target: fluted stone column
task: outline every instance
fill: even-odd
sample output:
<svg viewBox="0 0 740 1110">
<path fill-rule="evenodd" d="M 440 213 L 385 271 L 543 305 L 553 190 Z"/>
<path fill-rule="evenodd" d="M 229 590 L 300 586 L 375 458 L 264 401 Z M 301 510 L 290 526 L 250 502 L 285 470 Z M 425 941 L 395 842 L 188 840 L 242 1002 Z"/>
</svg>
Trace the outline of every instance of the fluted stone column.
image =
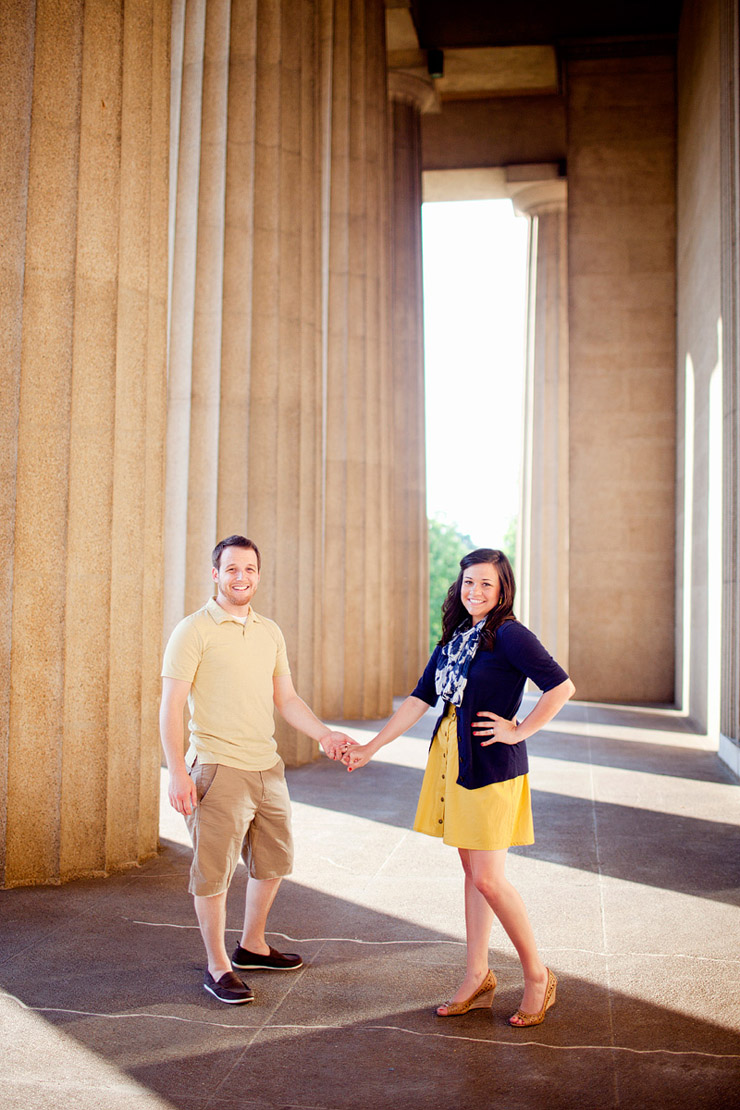
<svg viewBox="0 0 740 1110">
<path fill-rule="evenodd" d="M 185 614 L 200 606 L 209 593 L 210 552 L 215 543 L 220 367 L 220 315 L 222 290 L 225 145 L 224 87 L 228 71 L 229 5 L 217 0 L 174 0 L 172 24 L 173 123 L 179 124 L 171 139 L 171 251 L 172 263 L 168 392 L 166 542 L 165 633 Z"/>
<path fill-rule="evenodd" d="M 241 54 L 242 92 L 235 87 L 228 113 L 235 133 L 227 175 L 227 282 L 224 292 L 225 314 L 221 435 L 222 450 L 219 477 L 219 533 L 236 530 L 245 504 L 248 533 L 262 546 L 264 562 L 258 605 L 279 623 L 285 634 L 297 689 L 321 713 L 316 667 L 319 640 L 321 504 L 320 246 L 318 236 L 320 193 L 317 105 L 318 27 L 316 4 L 304 3 L 259 4 L 255 44 L 243 15 L 233 49 Z M 277 737 L 284 760 L 292 764 L 314 758 L 316 744 L 279 722 Z M 244 231 L 251 217 L 253 229 L 249 312 L 242 312 L 245 278 L 241 251 L 231 225 Z M 245 175 L 241 163 L 254 136 L 253 184 L 246 198 L 239 193 Z M 245 437 L 247 446 L 244 490 L 236 501 L 230 480 L 244 454 Z M 239 320 L 249 327 L 249 362 L 239 342 Z M 248 370 L 247 423 L 242 420 L 242 386 Z M 255 60 L 253 93 L 250 84 L 250 54 Z"/>
<path fill-rule="evenodd" d="M 392 608 L 392 391 L 389 355 L 389 143 L 386 81 L 383 1 L 322 0 L 321 9 L 323 163 L 324 334 L 323 369 L 326 394 L 321 652 L 322 695 L 320 702 L 327 714 L 348 717 L 377 717 L 391 710 Z"/>
<path fill-rule="evenodd" d="M 131 865 L 156 851 L 158 814 L 157 668 L 161 622 L 160 588 L 166 316 L 167 135 L 169 91 L 169 4 L 154 0 L 112 4 L 103 0 L 3 4 L 0 13 L 1 75 L 13 142 L 3 150 L 2 316 L 8 405 L 3 407 L 3 530 L 2 751 L 0 800 L 6 843 L 0 884 L 53 882 Z"/>
<path fill-rule="evenodd" d="M 285 633 L 297 688 L 322 715 L 374 716 L 391 705 L 391 549 L 392 394 L 389 357 L 389 159 L 383 1 L 323 0 L 188 0 L 173 11 L 173 121 L 172 255 L 167 498 L 167 567 L 165 635 L 182 615 L 202 605 L 210 593 L 210 550 L 220 535 L 246 531 L 263 553 L 263 573 L 256 607 L 278 621 Z M 312 758 L 316 745 L 288 730 L 279 730 L 280 751 L 290 763 Z"/>
<path fill-rule="evenodd" d="M 519 609 L 522 618 L 567 670 L 568 662 L 569 521 L 568 410 L 568 337 L 566 181 L 555 177 L 550 180 L 510 185 L 516 212 L 530 218 L 528 298 L 528 316 L 522 492 L 519 551 Z"/>
<path fill-rule="evenodd" d="M 392 244 L 392 311 L 393 457 L 392 494 L 393 498 L 392 575 L 394 626 L 393 661 L 393 694 L 408 694 L 415 684 L 426 660 L 428 644 L 429 606 L 428 533 L 426 506 L 423 310 L 421 223 L 422 184 L 421 169 L 421 112 L 438 109 L 438 101 L 432 82 L 401 72 L 389 73 L 393 137 Z"/>
<path fill-rule="evenodd" d="M 173 134 L 171 160 L 178 177 L 172 198 L 173 257 L 168 444 L 167 551 L 173 574 L 166 587 L 165 636 L 184 614 L 201 607 L 211 593 L 210 552 L 217 539 L 233 532 L 247 533 L 261 548 L 264 568 L 256 607 L 278 621 L 284 631 L 297 684 L 308 701 L 315 702 L 316 633 L 320 600 L 319 556 L 322 440 L 320 316 L 318 20 L 315 3 L 261 0 L 190 0 L 175 7 L 173 18 L 173 59 L 182 59 L 179 73 L 173 72 L 173 90 L 179 127 Z M 282 753 L 290 763 L 312 758 L 314 745 L 285 728 L 279 735 Z"/>
</svg>

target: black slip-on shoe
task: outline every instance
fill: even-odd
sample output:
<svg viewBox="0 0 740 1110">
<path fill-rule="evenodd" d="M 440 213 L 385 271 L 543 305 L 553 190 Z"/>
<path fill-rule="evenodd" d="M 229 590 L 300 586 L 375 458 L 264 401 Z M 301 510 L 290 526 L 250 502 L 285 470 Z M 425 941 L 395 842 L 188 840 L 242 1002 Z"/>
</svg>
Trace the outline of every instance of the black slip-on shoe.
<svg viewBox="0 0 740 1110">
<path fill-rule="evenodd" d="M 302 958 L 298 954 L 282 953 L 271 947 L 268 955 L 257 954 L 249 951 L 238 945 L 231 958 L 232 966 L 239 969 L 252 969 L 285 971 L 296 970 L 303 966 Z"/>
<path fill-rule="evenodd" d="M 203 984 L 204 988 L 220 1001 L 231 1004 L 242 1004 L 252 1002 L 254 998 L 253 991 L 233 972 L 226 972 L 217 980 L 206 970 Z"/>
</svg>

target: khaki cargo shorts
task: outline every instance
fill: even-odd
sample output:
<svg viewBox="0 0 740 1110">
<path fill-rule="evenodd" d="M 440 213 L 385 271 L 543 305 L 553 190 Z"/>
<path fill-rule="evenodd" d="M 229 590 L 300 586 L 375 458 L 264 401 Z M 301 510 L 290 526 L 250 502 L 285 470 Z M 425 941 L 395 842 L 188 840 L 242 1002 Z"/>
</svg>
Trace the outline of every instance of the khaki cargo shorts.
<svg viewBox="0 0 740 1110">
<path fill-rule="evenodd" d="M 275 766 L 266 771 L 248 771 L 221 764 L 196 763 L 190 772 L 197 789 L 198 805 L 186 821 L 193 843 L 194 852 L 190 875 L 189 892 L 199 896 L 214 896 L 228 889 L 241 854 L 251 877 L 259 879 L 282 878 L 292 870 L 293 858 L 290 801 L 284 774 L 284 763 L 280 758 Z"/>
</svg>

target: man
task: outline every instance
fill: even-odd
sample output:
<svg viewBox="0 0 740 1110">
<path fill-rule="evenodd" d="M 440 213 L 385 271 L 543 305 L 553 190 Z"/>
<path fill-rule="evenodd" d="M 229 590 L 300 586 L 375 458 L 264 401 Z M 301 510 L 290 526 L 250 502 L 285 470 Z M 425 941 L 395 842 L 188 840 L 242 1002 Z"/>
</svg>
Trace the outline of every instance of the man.
<svg viewBox="0 0 740 1110">
<path fill-rule="evenodd" d="M 184 815 L 193 840 L 194 853 L 189 886 L 209 961 L 203 987 L 223 1003 L 239 1004 L 253 1001 L 253 992 L 232 969 L 296 970 L 303 965 L 300 955 L 280 953 L 266 944 L 266 920 L 282 878 L 292 869 L 293 854 L 289 799 L 283 766 L 274 738 L 274 706 L 288 723 L 319 742 L 329 757 L 339 760 L 353 740 L 326 727 L 298 695 L 292 683 L 284 640 L 278 625 L 255 612 L 250 604 L 259 584 L 261 563 L 258 547 L 248 538 L 234 534 L 216 545 L 212 557 L 216 598 L 177 624 L 164 655 L 160 731 L 169 771 L 169 802 Z M 230 960 L 225 947 L 226 897 L 241 852 L 248 869 L 243 935 Z M 190 746 L 185 757 L 182 739 L 183 715 L 186 701 L 190 712 Z"/>
</svg>

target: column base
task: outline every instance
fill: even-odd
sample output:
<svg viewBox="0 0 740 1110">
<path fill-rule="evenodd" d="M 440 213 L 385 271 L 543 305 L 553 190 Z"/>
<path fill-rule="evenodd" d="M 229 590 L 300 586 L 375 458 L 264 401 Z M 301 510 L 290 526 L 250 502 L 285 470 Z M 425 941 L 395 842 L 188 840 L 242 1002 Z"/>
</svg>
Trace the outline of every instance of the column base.
<svg viewBox="0 0 740 1110">
<path fill-rule="evenodd" d="M 720 734 L 718 751 L 719 757 L 726 765 L 736 777 L 740 778 L 740 746 L 731 739 Z"/>
</svg>

